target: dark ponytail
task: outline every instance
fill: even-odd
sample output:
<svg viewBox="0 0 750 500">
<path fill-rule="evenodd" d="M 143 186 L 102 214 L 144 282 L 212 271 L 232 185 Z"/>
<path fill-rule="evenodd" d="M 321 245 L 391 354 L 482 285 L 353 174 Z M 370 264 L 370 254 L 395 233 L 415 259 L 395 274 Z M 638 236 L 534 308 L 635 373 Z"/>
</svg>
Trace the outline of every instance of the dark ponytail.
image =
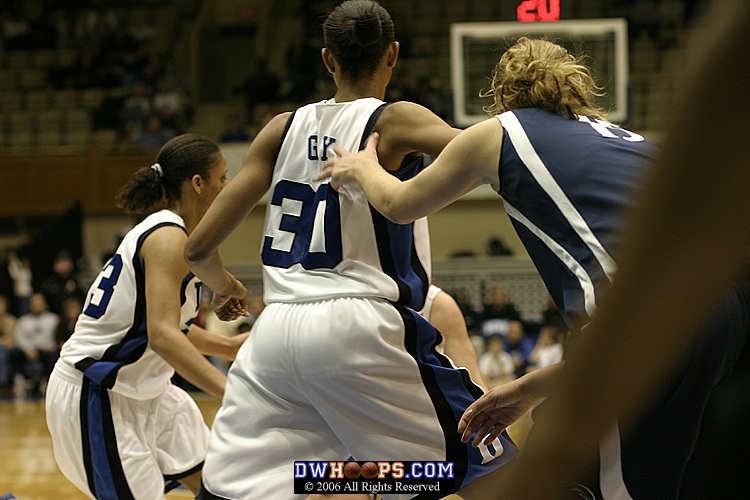
<svg viewBox="0 0 750 500">
<path fill-rule="evenodd" d="M 391 43 L 395 40 L 395 31 L 392 19 L 387 11 L 375 1 L 369 0 L 349 0 L 336 7 L 328 16 L 323 26 L 325 46 L 329 49 L 341 68 L 342 73 L 354 79 L 372 74 L 378 64 L 382 59 Z"/>
<path fill-rule="evenodd" d="M 157 156 L 156 163 L 149 167 L 144 167 L 136 171 L 116 196 L 116 202 L 126 213 L 141 214 L 151 210 L 164 201 L 180 200 L 182 184 L 197 174 L 206 179 L 209 168 L 220 162 L 221 154 L 219 146 L 206 137 L 195 134 L 184 134 L 171 139 L 162 147 Z"/>
</svg>

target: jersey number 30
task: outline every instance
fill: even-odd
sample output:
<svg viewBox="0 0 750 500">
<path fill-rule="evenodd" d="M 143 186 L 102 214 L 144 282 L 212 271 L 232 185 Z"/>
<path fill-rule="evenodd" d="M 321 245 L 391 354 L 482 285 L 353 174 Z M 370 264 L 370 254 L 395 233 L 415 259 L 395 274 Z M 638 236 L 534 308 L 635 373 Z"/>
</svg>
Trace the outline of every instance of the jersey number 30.
<svg viewBox="0 0 750 500">
<path fill-rule="evenodd" d="M 274 267 L 287 268 L 299 263 L 304 269 L 333 268 L 342 260 L 342 250 L 340 220 L 340 208 L 337 193 L 327 184 L 321 185 L 317 191 L 307 184 L 284 180 L 276 185 L 268 207 L 270 211 L 272 234 L 264 237 L 262 253 L 263 263 Z"/>
</svg>

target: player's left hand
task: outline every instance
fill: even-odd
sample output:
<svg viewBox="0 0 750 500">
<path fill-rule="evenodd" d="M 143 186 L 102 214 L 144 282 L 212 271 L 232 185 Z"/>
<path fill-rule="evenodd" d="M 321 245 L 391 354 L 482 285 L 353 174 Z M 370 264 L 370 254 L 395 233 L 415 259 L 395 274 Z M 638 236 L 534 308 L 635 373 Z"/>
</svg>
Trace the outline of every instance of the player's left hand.
<svg viewBox="0 0 750 500">
<path fill-rule="evenodd" d="M 340 146 L 334 145 L 332 149 L 336 156 L 326 161 L 321 172 L 313 178 L 313 181 L 323 181 L 330 178 L 332 188 L 339 190 L 339 186 L 358 183 L 357 177 L 363 169 L 374 167 L 380 168 L 376 149 L 379 141 L 379 134 L 376 132 L 371 134 L 367 141 L 364 149 L 356 153 L 352 153 Z"/>
<path fill-rule="evenodd" d="M 250 315 L 247 304 L 247 289 L 233 276 L 229 275 L 232 285 L 228 292 L 220 293 L 214 293 L 214 309 L 220 320 L 229 321 L 243 317 L 248 317 Z"/>
<path fill-rule="evenodd" d="M 525 395 L 521 384 L 518 379 L 511 382 L 494 387 L 469 406 L 461 417 L 458 426 L 458 432 L 462 434 L 462 442 L 467 443 L 471 438 L 472 434 L 476 432 L 471 444 L 475 447 L 479 446 L 483 441 L 486 446 L 491 443 L 509 426 L 520 418 L 534 405 L 537 400 Z"/>
</svg>

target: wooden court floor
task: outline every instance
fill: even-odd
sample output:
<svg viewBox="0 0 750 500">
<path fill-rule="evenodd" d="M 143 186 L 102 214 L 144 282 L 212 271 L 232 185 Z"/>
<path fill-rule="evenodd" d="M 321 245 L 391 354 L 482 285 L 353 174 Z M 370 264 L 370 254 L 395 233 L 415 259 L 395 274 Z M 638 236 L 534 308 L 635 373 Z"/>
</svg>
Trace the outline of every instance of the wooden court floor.
<svg viewBox="0 0 750 500">
<path fill-rule="evenodd" d="M 0 497 L 6 493 L 13 493 L 18 500 L 82 500 L 87 498 L 63 477 L 57 467 L 53 456 L 51 439 L 47 431 L 43 401 L 27 401 L 19 399 L 13 401 L 0 401 L 0 471 Z M 212 422 L 219 406 L 219 401 L 199 393 L 192 393 L 208 423 Z M 522 446 L 531 423 L 528 414 L 508 430 L 513 439 Z M 166 496 L 171 500 L 194 498 L 188 491 L 175 490 Z M 457 496 L 452 496 L 455 500 L 460 500 Z"/>
</svg>

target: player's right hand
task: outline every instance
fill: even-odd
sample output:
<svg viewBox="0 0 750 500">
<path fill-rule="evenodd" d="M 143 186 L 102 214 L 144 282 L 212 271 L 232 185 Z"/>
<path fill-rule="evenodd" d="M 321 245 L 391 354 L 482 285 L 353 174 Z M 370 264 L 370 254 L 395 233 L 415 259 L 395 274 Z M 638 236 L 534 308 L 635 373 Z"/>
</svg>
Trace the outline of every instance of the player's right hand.
<svg viewBox="0 0 750 500">
<path fill-rule="evenodd" d="M 323 181 L 330 178 L 332 188 L 337 189 L 342 185 L 357 184 L 357 175 L 363 170 L 369 168 L 381 168 L 378 162 L 378 158 L 376 149 L 379 141 L 379 134 L 375 131 L 368 139 L 364 150 L 354 153 L 352 153 L 340 146 L 334 145 L 332 149 L 336 156 L 328 159 L 324 164 L 320 174 L 314 177 L 313 181 Z"/>
</svg>

